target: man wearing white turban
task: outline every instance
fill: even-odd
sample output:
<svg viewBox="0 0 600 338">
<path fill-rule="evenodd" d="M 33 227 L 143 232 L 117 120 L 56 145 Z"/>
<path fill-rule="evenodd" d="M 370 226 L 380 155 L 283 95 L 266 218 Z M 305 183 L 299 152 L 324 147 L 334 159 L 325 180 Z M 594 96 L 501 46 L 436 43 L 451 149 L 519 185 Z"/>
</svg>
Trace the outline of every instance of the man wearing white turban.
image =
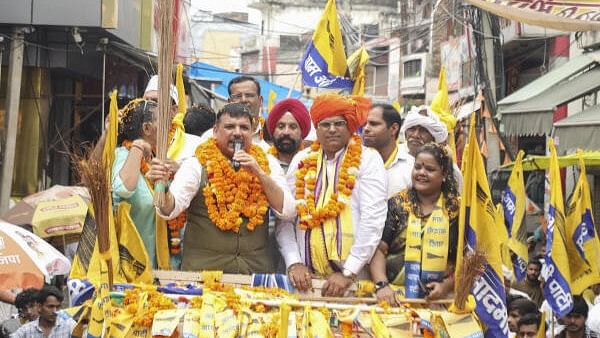
<svg viewBox="0 0 600 338">
<path fill-rule="evenodd" d="M 439 144 L 446 143 L 448 136 L 448 131 L 444 123 L 442 123 L 437 115 L 427 106 L 424 105 L 419 107 L 413 107 L 408 113 L 400 130 L 400 133 L 404 134 L 407 143 L 408 153 L 414 157 L 418 149 L 423 145 L 434 141 Z M 454 163 L 454 173 L 458 186 L 458 191 L 462 192 L 463 179 L 459 168 Z"/>
</svg>

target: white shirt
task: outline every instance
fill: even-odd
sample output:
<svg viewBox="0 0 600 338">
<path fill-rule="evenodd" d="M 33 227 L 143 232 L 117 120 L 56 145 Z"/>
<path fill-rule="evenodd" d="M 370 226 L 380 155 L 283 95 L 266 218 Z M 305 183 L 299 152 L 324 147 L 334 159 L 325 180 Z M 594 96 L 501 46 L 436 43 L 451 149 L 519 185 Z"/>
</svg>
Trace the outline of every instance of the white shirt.
<svg viewBox="0 0 600 338">
<path fill-rule="evenodd" d="M 184 160 L 169 187 L 169 191 L 173 195 L 175 203 L 174 209 L 168 216 L 161 213 L 159 208 L 156 209 L 159 215 L 165 219 L 169 220 L 174 218 L 189 207 L 190 203 L 199 192 L 202 174 L 203 169 L 197 157 L 191 157 Z M 286 184 L 286 180 L 283 171 L 276 158 L 269 154 L 266 154 L 269 164 L 270 172 L 270 176 L 283 191 L 284 198 L 282 212 L 280 213 L 272 209 L 276 216 L 283 219 L 292 219 L 296 217 L 295 201 Z"/>
<path fill-rule="evenodd" d="M 595 297 L 594 301 L 594 305 L 590 307 L 588 314 L 587 320 L 586 324 L 589 329 L 590 330 L 597 333 L 600 333 L 600 295 Z"/>
<path fill-rule="evenodd" d="M 178 158 L 174 159 L 176 161 L 180 164 L 185 160 L 190 157 L 194 157 L 197 147 L 203 142 L 201 137 L 192 134 L 184 133 L 184 143 L 183 148 L 179 154 Z"/>
<path fill-rule="evenodd" d="M 386 169 L 387 175 L 387 195 L 388 199 L 411 185 L 411 175 L 414 164 L 414 158 L 406 150 L 406 148 L 398 147 L 398 150 L 390 168 Z"/>
<path fill-rule="evenodd" d="M 359 172 L 356 178 L 356 183 L 350 198 L 350 205 L 352 213 L 353 231 L 354 240 L 348 257 L 343 263 L 343 267 L 358 275 L 366 264 L 370 261 L 381 238 L 387 213 L 387 185 L 385 169 L 381 157 L 378 152 L 371 148 L 363 147 Z M 276 226 L 276 235 L 280 250 L 287 267 L 293 264 L 305 262 L 305 231 L 298 228 L 295 223 L 283 220 Z M 293 194 L 295 194 L 295 184 L 296 180 L 295 173 L 298 167 L 298 163 L 306 157 L 311 148 L 307 148 L 296 154 L 290 165 L 287 176 L 288 186 Z M 335 166 L 335 160 L 343 154 L 343 149 L 335 153 L 335 159 L 327 161 L 326 166 Z"/>
</svg>

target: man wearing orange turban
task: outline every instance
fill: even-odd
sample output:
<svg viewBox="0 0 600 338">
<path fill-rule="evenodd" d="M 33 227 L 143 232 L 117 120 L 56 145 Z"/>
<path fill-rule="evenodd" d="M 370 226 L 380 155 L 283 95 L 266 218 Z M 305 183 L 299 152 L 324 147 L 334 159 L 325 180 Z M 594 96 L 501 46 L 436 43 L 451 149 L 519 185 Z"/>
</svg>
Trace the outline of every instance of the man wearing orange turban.
<svg viewBox="0 0 600 338">
<path fill-rule="evenodd" d="M 310 148 L 302 150 L 295 156 L 290 165 L 287 178 L 289 187 L 296 198 L 298 219 L 296 223 L 281 221 L 276 230 L 277 240 L 288 271 L 289 278 L 296 289 L 303 291 L 311 287 L 310 281 L 313 273 L 327 279 L 322 291 L 323 296 L 343 296 L 355 278 L 369 276 L 364 268 L 373 255 L 381 237 L 387 211 L 387 186 L 386 173 L 382 159 L 374 149 L 362 146 L 361 139 L 354 132 L 365 123 L 371 101 L 362 97 L 328 94 L 316 97 L 310 111 L 311 118 L 316 129 L 317 139 Z"/>
</svg>

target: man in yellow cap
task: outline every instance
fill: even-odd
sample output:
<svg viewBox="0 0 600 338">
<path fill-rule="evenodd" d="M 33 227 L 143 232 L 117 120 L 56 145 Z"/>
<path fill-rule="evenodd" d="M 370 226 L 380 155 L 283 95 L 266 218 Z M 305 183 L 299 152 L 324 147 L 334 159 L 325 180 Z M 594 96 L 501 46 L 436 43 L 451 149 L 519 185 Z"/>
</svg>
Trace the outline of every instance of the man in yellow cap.
<svg viewBox="0 0 600 338">
<path fill-rule="evenodd" d="M 297 223 L 283 222 L 276 229 L 278 243 L 292 283 L 298 291 L 311 288 L 311 273 L 327 279 L 322 291 L 323 296 L 342 296 L 357 277 L 366 275 L 365 266 L 370 260 L 380 240 L 387 212 L 387 195 L 386 172 L 380 155 L 374 149 L 362 146 L 361 138 L 354 133 L 360 126 L 364 125 L 371 101 L 362 97 L 347 97 L 334 94 L 328 94 L 316 97 L 310 111 L 311 118 L 316 130 L 317 140 L 311 147 L 298 153 L 291 162 L 287 177 L 288 185 L 297 200 Z"/>
</svg>

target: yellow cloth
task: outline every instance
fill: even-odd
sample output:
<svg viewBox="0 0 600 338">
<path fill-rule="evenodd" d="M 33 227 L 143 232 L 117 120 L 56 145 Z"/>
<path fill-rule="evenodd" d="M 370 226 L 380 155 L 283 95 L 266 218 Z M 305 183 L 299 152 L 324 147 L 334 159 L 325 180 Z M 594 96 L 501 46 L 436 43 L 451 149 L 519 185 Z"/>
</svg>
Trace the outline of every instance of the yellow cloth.
<svg viewBox="0 0 600 338">
<path fill-rule="evenodd" d="M 121 272 L 126 280 L 130 283 L 141 284 L 152 284 L 153 280 L 152 273 L 152 264 L 150 261 L 144 245 L 140 236 L 130 216 L 131 204 L 124 202 L 119 204 L 117 211 L 117 218 L 118 222 L 117 233 L 120 257 L 120 262 Z"/>
<path fill-rule="evenodd" d="M 323 222 L 322 227 L 311 230 L 310 235 L 310 248 L 313 267 L 317 273 L 324 275 L 328 275 L 334 272 L 330 266 L 329 261 L 334 261 L 339 262 L 343 261 L 348 257 L 353 241 L 353 233 L 352 214 L 350 204 L 350 196 L 344 196 L 347 200 L 346 206 L 340 213 L 338 217 L 340 225 L 340 235 L 341 243 L 337 237 L 337 223 L 335 218 L 330 218 Z M 321 148 L 318 155 L 317 166 L 321 180 L 321 188 L 316 207 L 320 208 L 328 202 L 332 194 L 337 183 L 335 179 L 335 166 L 330 166 L 329 171 L 325 162 L 323 164 L 324 154 Z M 347 152 L 347 148 L 339 160 L 342 164 Z M 342 247 L 338 254 L 338 246 Z M 340 194 L 340 198 L 344 195 Z"/>
<path fill-rule="evenodd" d="M 506 214 L 510 215 L 511 219 L 505 220 L 505 223 L 510 224 L 511 232 L 509 235 L 508 246 L 522 260 L 528 262 L 527 232 L 526 225 L 524 221 L 526 198 L 525 188 L 523 174 L 522 159 L 525 152 L 519 151 L 512 171 L 508 181 L 507 187 L 511 193 L 505 194 L 502 200 L 503 206 Z"/>
<path fill-rule="evenodd" d="M 406 288 L 406 294 L 407 298 L 415 298 L 422 296 L 418 281 L 419 279 L 425 283 L 429 280 L 438 280 L 443 277 L 447 269 L 449 241 L 449 217 L 444 206 L 444 197 L 441 193 L 433 211 L 427 219 L 426 225 L 422 226 L 422 219 L 410 212 L 408 219 L 405 258 L 405 279 L 404 284 Z"/>
<path fill-rule="evenodd" d="M 545 338 L 546 336 L 546 320 L 545 322 L 546 313 L 547 312 L 543 311 L 541 313 L 540 325 L 539 325 L 536 337 L 539 338 Z"/>
<path fill-rule="evenodd" d="M 100 259 L 101 265 L 101 269 L 100 274 L 101 278 L 101 282 L 95 293 L 95 297 L 91 311 L 91 317 L 88 328 L 88 336 L 97 337 L 103 337 L 105 332 L 111 325 L 111 302 L 109 294 L 108 275 L 108 267 L 104 259 Z"/>
<path fill-rule="evenodd" d="M 330 74 L 336 76 L 345 77 L 347 70 L 346 56 L 336 9 L 336 4 L 335 0 L 328 0 L 325 8 L 317 26 L 313 34 L 312 40 L 315 47 L 327 65 Z"/>
<path fill-rule="evenodd" d="M 371 308 L 371 312 L 372 330 L 375 337 L 376 338 L 391 338 L 392 336 L 388 329 L 378 314 L 376 313 L 374 308 Z"/>
<path fill-rule="evenodd" d="M 445 73 L 445 68 L 442 64 L 439 75 L 438 91 L 431 104 L 431 110 L 438 115 L 442 123 L 446 125 L 448 132 L 448 144 L 452 152 L 452 158 L 456 163 L 456 149 L 454 133 L 454 129 L 457 122 L 456 117 L 452 113 L 449 99 Z"/>
<path fill-rule="evenodd" d="M 185 130 L 183 122 L 187 110 L 185 96 L 185 91 L 183 81 L 183 64 L 177 64 L 176 85 L 178 96 L 178 109 L 177 113 L 173 119 L 172 124 L 175 128 L 175 132 L 167 153 L 167 157 L 174 160 L 177 160 L 184 146 L 184 138 Z"/>
<path fill-rule="evenodd" d="M 300 337 L 307 337 L 332 338 L 334 337 L 331 331 L 328 320 L 324 316 L 321 312 L 316 310 L 312 310 L 310 305 L 306 305 L 304 309 L 303 319 L 301 328 Z"/>
<path fill-rule="evenodd" d="M 393 151 L 385 162 L 384 165 L 386 169 L 390 169 L 390 168 L 393 164 L 396 158 L 398 150 L 398 146 L 396 143 Z"/>
<path fill-rule="evenodd" d="M 276 98 L 277 98 L 277 94 L 273 89 L 269 90 L 268 101 L 267 110 L 267 114 L 269 114 L 275 104 Z"/>
<path fill-rule="evenodd" d="M 347 61 L 349 68 L 353 69 L 352 74 L 353 74 L 352 79 L 354 83 L 351 94 L 360 96 L 364 95 L 365 87 L 365 67 L 369 60 L 369 56 L 367 52 L 365 47 L 361 47 L 351 54 Z"/>
<path fill-rule="evenodd" d="M 571 200 L 569 206 L 566 222 L 567 238 L 566 245 L 570 268 L 571 276 L 571 291 L 575 294 L 579 294 L 592 285 L 600 282 L 600 243 L 594 225 L 590 192 L 585 165 L 580 151 L 578 151 L 580 171 L 580 175 Z"/>
</svg>

